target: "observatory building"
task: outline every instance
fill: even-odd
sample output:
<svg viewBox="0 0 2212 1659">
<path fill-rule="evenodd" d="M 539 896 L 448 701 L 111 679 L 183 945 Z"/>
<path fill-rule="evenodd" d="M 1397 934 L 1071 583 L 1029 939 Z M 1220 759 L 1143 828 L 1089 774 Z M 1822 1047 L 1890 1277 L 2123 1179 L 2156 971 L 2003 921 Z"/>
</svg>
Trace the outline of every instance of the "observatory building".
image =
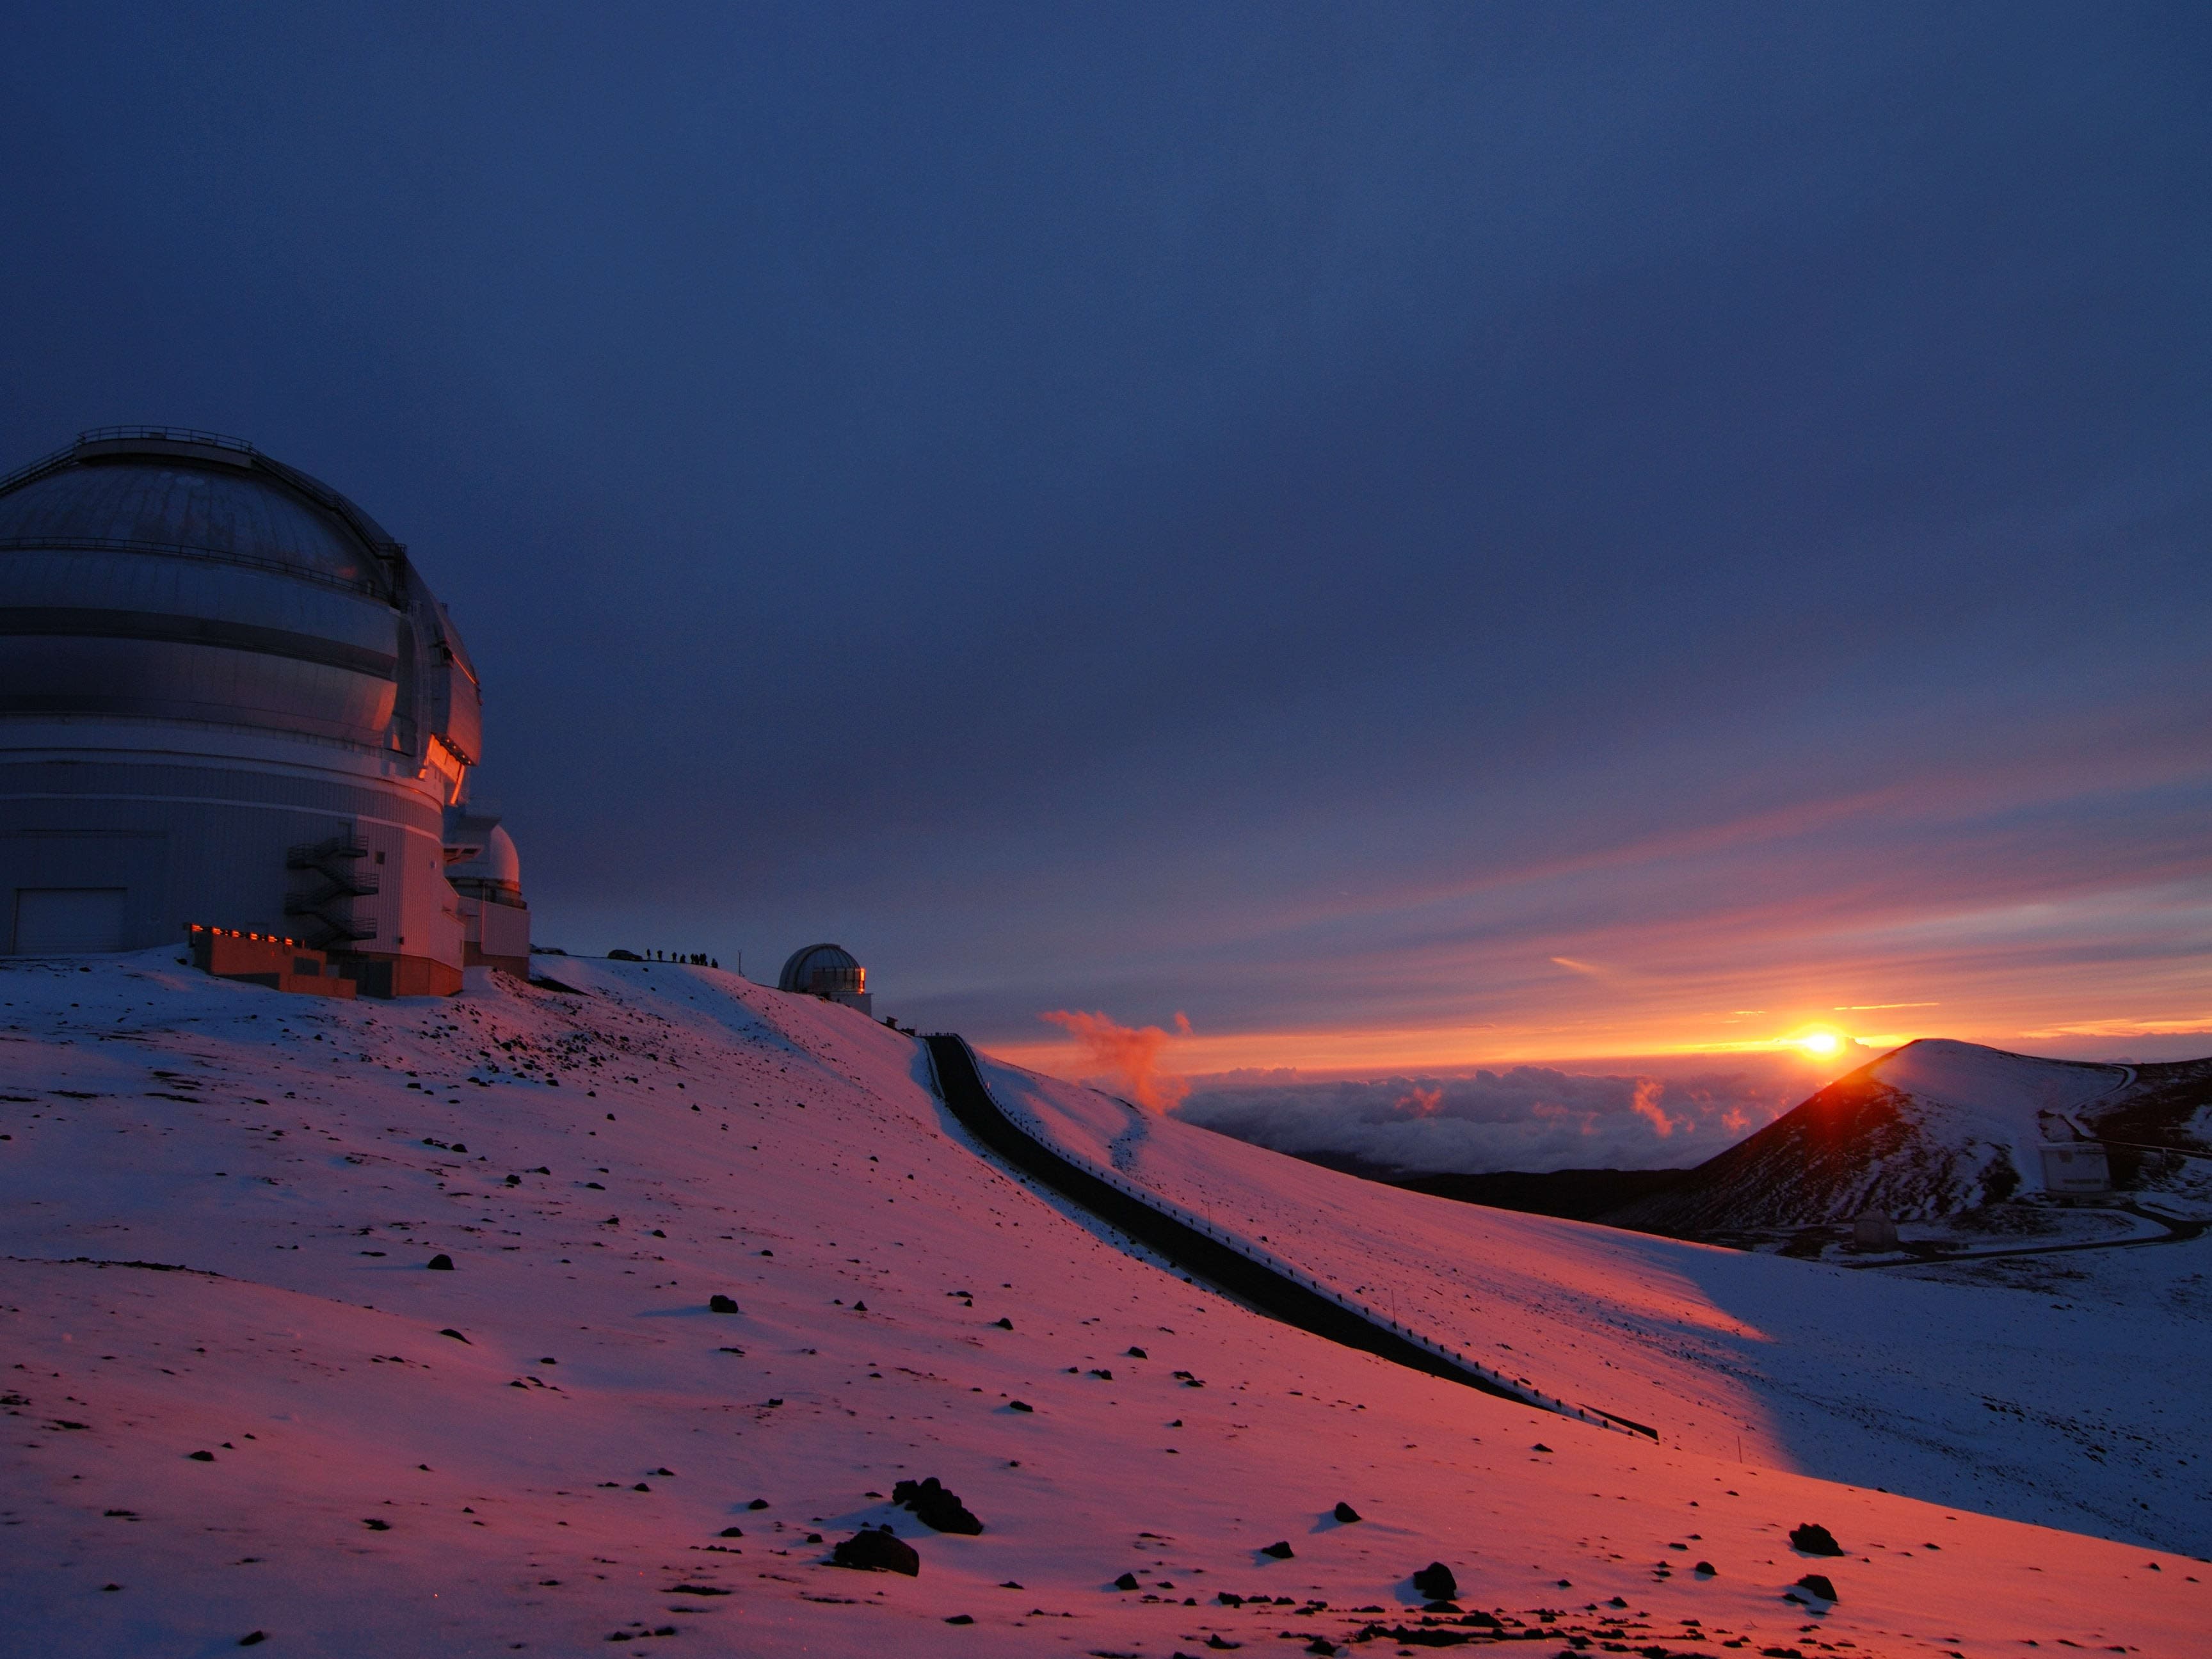
<svg viewBox="0 0 2212 1659">
<path fill-rule="evenodd" d="M 782 968 L 777 986 L 780 990 L 816 995 L 854 1007 L 872 1015 L 872 995 L 866 991 L 866 970 L 851 954 L 835 944 L 811 945 L 793 953 Z"/>
<path fill-rule="evenodd" d="M 338 492 L 234 439 L 169 428 L 109 428 L 84 433 L 74 445 L 0 479 L 0 951 L 27 955 L 181 945 L 193 926 L 297 939 L 370 994 L 452 994 L 472 962 L 527 971 L 528 923 L 514 844 L 495 819 L 466 810 L 468 777 L 482 752 L 479 684 L 456 631 L 398 543 Z"/>
</svg>

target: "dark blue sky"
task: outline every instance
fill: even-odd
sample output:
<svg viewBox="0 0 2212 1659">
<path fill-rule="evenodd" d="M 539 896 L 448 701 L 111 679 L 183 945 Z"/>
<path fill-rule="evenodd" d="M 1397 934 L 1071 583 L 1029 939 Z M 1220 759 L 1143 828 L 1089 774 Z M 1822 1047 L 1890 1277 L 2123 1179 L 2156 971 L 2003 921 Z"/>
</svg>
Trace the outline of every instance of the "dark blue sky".
<svg viewBox="0 0 2212 1659">
<path fill-rule="evenodd" d="M 2212 507 L 2212 15 L 2199 7 L 562 7 L 20 9 L 4 55 L 0 465 L 31 458 L 95 422 L 155 420 L 235 432 L 346 489 L 410 544 L 466 633 L 489 689 L 486 790 L 520 841 L 542 939 L 743 951 L 757 975 L 816 936 L 854 947 L 892 1011 L 1009 1045 L 1054 1006 L 1194 1023 L 1207 1065 L 1562 1056 L 1763 1038 L 1832 1011 L 1838 1030 L 2116 1043 L 2207 1028 L 2207 544 Z"/>
</svg>

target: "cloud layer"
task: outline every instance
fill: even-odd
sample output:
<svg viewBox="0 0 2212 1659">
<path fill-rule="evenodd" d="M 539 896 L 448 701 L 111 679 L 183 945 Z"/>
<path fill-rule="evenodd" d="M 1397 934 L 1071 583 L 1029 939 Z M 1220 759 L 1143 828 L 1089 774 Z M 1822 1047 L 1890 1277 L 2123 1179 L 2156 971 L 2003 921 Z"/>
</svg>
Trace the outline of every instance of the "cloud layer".
<svg viewBox="0 0 2212 1659">
<path fill-rule="evenodd" d="M 1294 1081 L 1196 1088 L 1175 1112 L 1186 1121 L 1286 1153 L 1351 1158 L 1387 1169 L 1419 1173 L 1687 1166 L 1703 1161 L 1783 1113 L 1810 1091 L 1802 1067 L 1747 1056 L 1746 1064 L 1662 1077 L 1650 1073 L 1580 1073 L 1528 1065 L 1446 1078 L 1401 1077 L 1363 1081 Z"/>
</svg>

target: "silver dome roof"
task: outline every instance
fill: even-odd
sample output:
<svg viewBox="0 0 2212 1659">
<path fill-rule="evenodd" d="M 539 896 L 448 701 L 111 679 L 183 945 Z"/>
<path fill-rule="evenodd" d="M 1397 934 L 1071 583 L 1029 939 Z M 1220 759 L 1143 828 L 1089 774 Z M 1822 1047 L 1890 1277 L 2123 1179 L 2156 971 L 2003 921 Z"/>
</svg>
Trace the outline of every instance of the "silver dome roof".
<svg viewBox="0 0 2212 1659">
<path fill-rule="evenodd" d="M 76 444 L 0 480 L 0 551 L 30 550 L 170 554 L 275 570 L 387 597 L 395 595 L 394 569 L 405 550 L 338 492 L 233 438 L 167 428 L 108 428 L 82 434 Z"/>
<path fill-rule="evenodd" d="M 857 959 L 838 945 L 824 943 L 805 946 L 791 955 L 779 976 L 778 989 L 805 993 L 819 989 L 860 990 L 863 971 Z"/>
<path fill-rule="evenodd" d="M 410 757 L 438 774 L 448 801 L 460 798 L 467 769 L 481 755 L 480 696 L 473 669 L 450 622 L 398 542 L 337 491 L 237 440 L 185 428 L 131 427 L 87 431 L 71 446 L 0 479 L 0 720 L 158 720 L 285 732 Z"/>
</svg>

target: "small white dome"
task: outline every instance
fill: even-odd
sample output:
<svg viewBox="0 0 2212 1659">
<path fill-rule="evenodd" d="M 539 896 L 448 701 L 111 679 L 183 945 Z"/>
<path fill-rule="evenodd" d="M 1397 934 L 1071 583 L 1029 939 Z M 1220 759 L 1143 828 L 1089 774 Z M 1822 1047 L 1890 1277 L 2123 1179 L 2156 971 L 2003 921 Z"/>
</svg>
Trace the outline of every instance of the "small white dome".
<svg viewBox="0 0 2212 1659">
<path fill-rule="evenodd" d="M 448 880 L 483 882 L 520 891 L 520 885 L 519 854 L 510 835 L 495 817 L 456 815 L 449 818 L 445 836 L 449 856 L 459 855 L 445 867 Z"/>
</svg>

